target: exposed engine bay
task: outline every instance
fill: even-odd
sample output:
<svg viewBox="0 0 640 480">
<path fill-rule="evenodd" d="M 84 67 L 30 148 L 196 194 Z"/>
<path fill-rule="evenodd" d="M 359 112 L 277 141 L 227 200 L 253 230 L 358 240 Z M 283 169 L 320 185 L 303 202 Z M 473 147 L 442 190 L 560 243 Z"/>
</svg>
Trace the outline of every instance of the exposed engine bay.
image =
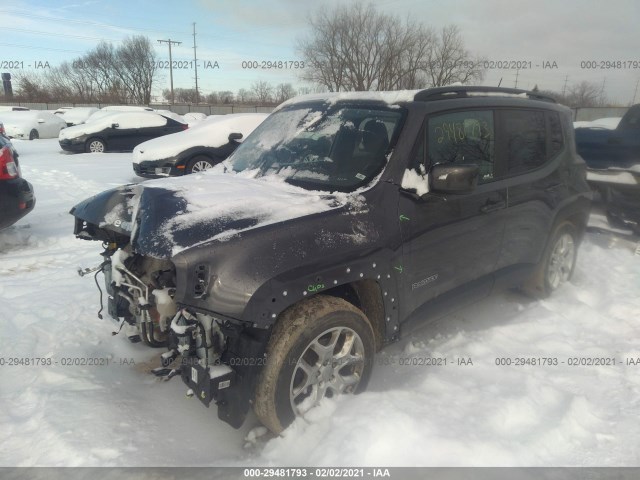
<svg viewBox="0 0 640 480">
<path fill-rule="evenodd" d="M 212 400 L 220 401 L 219 391 L 230 387 L 237 376 L 235 370 L 223 363 L 223 354 L 233 342 L 232 337 L 240 332 L 238 327 L 207 314 L 191 312 L 186 308 L 180 308 L 175 301 L 175 268 L 169 260 L 148 257 L 132 253 L 129 244 L 121 249 L 113 243 L 107 244 L 102 254 L 105 260 L 99 269 L 104 273 L 108 297 L 108 313 L 114 319 L 128 325 L 128 339 L 135 343 L 141 341 L 151 347 L 165 347 L 169 350 L 160 355 L 163 367 L 152 370 L 156 376 L 168 379 L 180 374 L 190 388 L 187 394 L 191 396 L 195 395 L 208 406 Z M 227 351 L 226 363 L 230 363 L 231 354 Z"/>
</svg>

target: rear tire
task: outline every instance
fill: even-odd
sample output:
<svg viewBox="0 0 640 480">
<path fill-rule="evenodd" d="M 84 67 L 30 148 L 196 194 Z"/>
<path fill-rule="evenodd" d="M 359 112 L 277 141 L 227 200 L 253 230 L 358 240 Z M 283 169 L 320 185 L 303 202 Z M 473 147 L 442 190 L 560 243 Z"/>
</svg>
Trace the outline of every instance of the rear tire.
<svg viewBox="0 0 640 480">
<path fill-rule="evenodd" d="M 29 136 L 29 140 L 32 140 L 39 139 L 39 133 L 36 129 L 32 129 L 30 132 Z"/>
<path fill-rule="evenodd" d="M 213 167 L 217 162 L 214 162 L 210 157 L 203 155 L 197 155 L 188 162 L 186 169 L 186 174 L 196 173 L 207 170 Z"/>
<path fill-rule="evenodd" d="M 562 285 L 570 280 L 574 271 L 577 257 L 578 239 L 577 230 L 574 224 L 568 221 L 563 221 L 554 228 L 540 262 L 531 276 L 522 287 L 524 292 L 534 297 L 545 298 Z"/>
<path fill-rule="evenodd" d="M 103 140 L 96 138 L 90 138 L 86 143 L 85 149 L 87 153 L 104 153 L 106 150 L 106 144 Z"/>
<path fill-rule="evenodd" d="M 329 296 L 319 295 L 291 307 L 283 313 L 275 326 L 267 348 L 267 361 L 260 374 L 256 390 L 254 409 L 257 416 L 272 432 L 279 434 L 299 415 L 303 415 L 323 398 L 343 393 L 359 393 L 365 389 L 371 374 L 375 346 L 373 330 L 364 313 L 343 299 Z"/>
</svg>

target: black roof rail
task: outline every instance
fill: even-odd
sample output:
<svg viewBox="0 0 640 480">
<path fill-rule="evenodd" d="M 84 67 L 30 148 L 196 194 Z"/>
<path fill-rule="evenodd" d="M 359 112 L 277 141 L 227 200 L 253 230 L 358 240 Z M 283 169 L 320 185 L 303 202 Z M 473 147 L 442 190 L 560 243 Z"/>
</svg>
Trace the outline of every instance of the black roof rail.
<svg viewBox="0 0 640 480">
<path fill-rule="evenodd" d="M 500 93 L 510 95 L 520 95 L 525 94 L 531 99 L 557 103 L 554 98 L 537 92 L 511 88 L 484 86 L 447 86 L 445 87 L 438 87 L 422 90 L 417 93 L 414 98 L 415 101 L 429 101 L 458 98 L 466 98 L 470 97 L 469 93 Z"/>
</svg>

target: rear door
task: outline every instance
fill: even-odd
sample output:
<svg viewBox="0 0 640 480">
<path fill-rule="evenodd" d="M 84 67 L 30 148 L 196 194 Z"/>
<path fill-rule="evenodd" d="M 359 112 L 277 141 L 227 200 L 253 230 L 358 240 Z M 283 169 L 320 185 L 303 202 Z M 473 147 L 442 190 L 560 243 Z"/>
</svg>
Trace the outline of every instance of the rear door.
<svg viewBox="0 0 640 480">
<path fill-rule="evenodd" d="M 403 289 L 403 317 L 407 316 L 423 303 L 470 281 L 488 277 L 493 271 L 499 257 L 505 222 L 506 188 L 501 180 L 503 166 L 496 155 L 494 111 L 490 109 L 471 109 L 430 115 L 425 120 L 421 136 L 414 150 L 412 162 L 403 179 L 399 205 L 399 218 L 403 239 L 403 263 L 402 267 Z M 429 168 L 438 163 L 479 165 L 481 172 L 478 188 L 467 194 L 443 194 L 427 191 Z"/>
<path fill-rule="evenodd" d="M 506 268 L 511 266 L 537 263 L 546 243 L 554 216 L 563 199 L 569 196 L 568 188 L 569 162 L 564 160 L 564 156 L 570 154 L 565 141 L 566 135 L 563 131 L 559 112 L 553 111 L 518 108 L 497 110 L 498 131 L 497 151 L 507 159 L 508 205 L 508 213 L 502 252 L 497 268 Z"/>
</svg>

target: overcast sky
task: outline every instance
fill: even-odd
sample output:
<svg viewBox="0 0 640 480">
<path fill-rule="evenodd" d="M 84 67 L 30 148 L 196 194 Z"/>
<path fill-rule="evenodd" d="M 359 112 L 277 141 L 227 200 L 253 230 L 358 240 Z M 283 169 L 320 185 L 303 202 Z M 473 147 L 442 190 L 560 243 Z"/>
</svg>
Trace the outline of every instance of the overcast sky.
<svg viewBox="0 0 640 480">
<path fill-rule="evenodd" d="M 103 39 L 118 44 L 126 35 L 144 34 L 155 42 L 159 59 L 168 60 L 168 47 L 156 43 L 157 38 L 183 42 L 173 48 L 173 60 L 184 61 L 185 68 L 174 72 L 174 87 L 194 87 L 193 53 L 192 23 L 196 22 L 199 68 L 199 85 L 202 92 L 248 88 L 260 78 L 273 83 L 289 82 L 297 87 L 303 85 L 296 70 L 257 70 L 242 68 L 244 62 L 270 60 L 302 60 L 295 48 L 298 40 L 307 33 L 307 17 L 320 9 L 333 8 L 338 2 L 331 0 L 298 1 L 294 0 L 239 0 L 232 2 L 222 0 L 146 1 L 57 0 L 54 7 L 46 0 L 3 0 L 0 9 L 0 71 L 17 73 L 15 67 L 28 69 L 48 64 L 53 66 L 81 55 Z M 381 11 L 415 20 L 436 28 L 451 24 L 459 25 L 467 50 L 491 60 L 531 62 L 532 68 L 523 70 L 488 69 L 483 84 L 514 87 L 517 78 L 517 87 L 562 90 L 566 80 L 569 85 L 584 80 L 597 83 L 613 101 L 626 105 L 632 101 L 640 76 L 640 3 L 636 0 L 381 0 L 372 3 Z M 594 69 L 580 68 L 585 61 L 619 61 L 636 62 L 636 68 Z M 169 70 L 162 70 L 158 90 L 169 86 Z M 557 68 L 542 68 L 555 62 Z M 640 90 L 636 95 L 636 103 L 640 102 Z"/>
</svg>

